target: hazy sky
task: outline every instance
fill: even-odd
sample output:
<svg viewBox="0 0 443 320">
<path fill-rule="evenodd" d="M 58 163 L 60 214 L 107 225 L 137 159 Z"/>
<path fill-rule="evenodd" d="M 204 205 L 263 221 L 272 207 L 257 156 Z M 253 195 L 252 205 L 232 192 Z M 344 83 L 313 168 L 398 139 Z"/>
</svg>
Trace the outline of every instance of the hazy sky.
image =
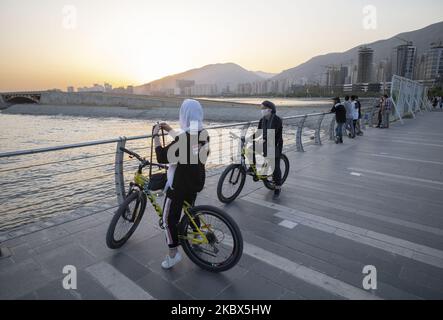
<svg viewBox="0 0 443 320">
<path fill-rule="evenodd" d="M 82 86 L 107 81 L 114 85 L 141 84 L 169 74 L 217 62 L 235 62 L 250 70 L 277 72 L 293 67 L 316 55 L 336 51 L 343 51 L 360 44 L 390 37 L 398 33 L 418 29 L 442 20 L 443 1 L 439 0 L 274 0 L 118 0 L 37 0 L 0 0 L 0 91 L 57 88 L 65 89 L 67 85 Z M 363 8 L 368 5 L 376 6 L 377 12 L 377 28 L 368 30 L 363 27 Z"/>
</svg>

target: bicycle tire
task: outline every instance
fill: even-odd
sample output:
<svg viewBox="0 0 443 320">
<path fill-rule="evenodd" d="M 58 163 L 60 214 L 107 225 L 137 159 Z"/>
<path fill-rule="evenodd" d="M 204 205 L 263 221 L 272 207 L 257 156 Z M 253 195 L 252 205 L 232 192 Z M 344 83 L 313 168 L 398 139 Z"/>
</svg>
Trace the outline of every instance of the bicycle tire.
<svg viewBox="0 0 443 320">
<path fill-rule="evenodd" d="M 281 184 L 283 185 L 287 178 L 289 173 L 290 163 L 289 165 L 289 160 L 285 154 L 281 154 L 281 159 L 285 164 L 285 171 L 283 175 L 281 180 Z M 270 190 L 275 190 L 275 185 L 271 175 L 271 180 L 265 179 L 263 182 L 266 188 Z"/>
<path fill-rule="evenodd" d="M 183 250 L 190 260 L 203 269 L 215 273 L 227 271 L 236 265 L 242 256 L 243 250 L 243 239 L 239 228 L 235 221 L 225 212 L 218 208 L 211 206 L 203 205 L 191 208 L 190 212 L 193 217 L 198 218 L 198 216 L 203 214 L 207 215 L 211 215 L 217 218 L 225 224 L 229 230 L 232 236 L 224 237 L 227 241 L 224 245 L 232 248 L 232 253 L 225 261 L 218 263 L 211 262 L 204 259 L 197 253 L 203 252 L 197 246 L 190 243 L 187 236 L 189 224 L 189 219 L 187 215 L 184 215 L 180 222 L 179 227 L 180 240 Z"/>
<path fill-rule="evenodd" d="M 111 249 L 116 249 L 122 247 L 129 239 L 135 231 L 139 224 L 144 213 L 146 207 L 147 201 L 145 194 L 141 191 L 133 191 L 128 195 L 124 201 L 119 207 L 113 217 L 108 228 L 106 238 L 106 242 L 107 246 Z M 129 206 L 133 201 L 137 201 L 136 206 L 133 210 L 140 209 L 134 221 L 132 226 L 128 229 L 127 233 L 119 240 L 115 240 L 115 229 L 119 220 L 121 219 L 127 219 L 122 216 L 126 213 Z"/>
<path fill-rule="evenodd" d="M 238 196 L 241 192 L 244 186 L 246 178 L 246 173 L 240 164 L 230 164 L 224 171 L 220 177 L 217 187 L 217 196 L 220 201 L 227 204 L 233 202 Z M 223 193 L 223 187 L 224 181 L 228 176 L 232 169 L 233 170 L 237 169 L 238 168 L 240 176 L 240 181 L 237 181 L 238 187 L 238 188 L 232 196 L 228 197 L 224 196 Z"/>
</svg>

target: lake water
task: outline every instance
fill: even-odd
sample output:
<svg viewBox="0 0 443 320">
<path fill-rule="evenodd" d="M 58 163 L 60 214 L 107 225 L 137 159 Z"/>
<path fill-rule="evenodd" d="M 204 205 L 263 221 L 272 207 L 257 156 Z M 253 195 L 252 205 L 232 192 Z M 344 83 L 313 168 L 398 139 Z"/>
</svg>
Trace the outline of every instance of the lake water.
<svg viewBox="0 0 443 320">
<path fill-rule="evenodd" d="M 254 104 L 260 105 L 264 100 L 271 100 L 276 106 L 295 107 L 301 107 L 324 106 L 328 106 L 331 104 L 331 100 L 327 98 L 267 98 L 257 98 L 242 97 L 238 98 L 210 98 L 212 100 L 243 103 Z"/>
<path fill-rule="evenodd" d="M 2 191 L 0 195 L 0 232 L 30 223 L 80 210 L 89 212 L 100 211 L 116 204 L 115 187 L 115 174 L 114 170 L 116 143 L 103 145 L 14 157 L 0 158 L 0 187 Z M 40 116 L 4 114 L 0 113 L 0 153 L 13 151 L 55 146 L 97 140 L 144 135 L 149 134 L 155 121 L 113 118 L 96 118 L 61 116 Z M 150 151 L 148 139 L 127 142 L 127 147 L 138 152 L 144 156 L 148 156 Z M 229 160 L 232 154 L 211 142 L 211 160 L 221 158 L 226 159 L 229 154 Z M 137 166 L 137 162 L 126 158 L 124 166 L 125 180 L 129 182 Z M 290 140 L 294 142 L 295 133 L 294 128 L 288 125 L 285 129 L 285 137 L 288 146 Z M 226 132 L 222 133 L 210 131 L 211 141 L 216 133 L 228 140 Z M 312 139 L 312 130 L 306 129 L 304 133 L 307 140 Z M 169 122 L 174 127 L 178 127 L 177 122 Z M 218 167 L 209 163 L 208 168 Z M 211 126 L 216 123 L 206 123 Z"/>
</svg>

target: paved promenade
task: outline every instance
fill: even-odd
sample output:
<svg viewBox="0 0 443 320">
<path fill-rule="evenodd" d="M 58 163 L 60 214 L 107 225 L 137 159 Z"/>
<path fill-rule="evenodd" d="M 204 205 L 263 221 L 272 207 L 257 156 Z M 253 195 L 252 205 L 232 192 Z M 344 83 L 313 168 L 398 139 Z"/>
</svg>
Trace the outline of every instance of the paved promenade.
<svg viewBox="0 0 443 320">
<path fill-rule="evenodd" d="M 150 208 L 146 213 L 139 228 L 127 245 L 115 251 L 106 248 L 105 235 L 113 211 L 92 215 L 7 241 L 1 244 L 11 256 L 0 259 L 0 299 L 443 299 L 443 112 L 418 114 L 416 119 L 405 120 L 405 124 L 395 123 L 388 129 L 367 128 L 364 136 L 353 140 L 345 138 L 343 146 L 326 141 L 322 146 L 310 145 L 304 153 L 290 152 L 291 170 L 279 200 L 272 202 L 272 194 L 259 183 L 254 183 L 249 177 L 240 198 L 231 205 L 222 206 L 215 197 L 218 174 L 208 179 L 206 188 L 197 203 L 221 206 L 232 215 L 241 228 L 244 240 L 244 254 L 238 266 L 223 274 L 214 274 L 201 270 L 185 257 L 182 263 L 170 271 L 163 271 L 159 265 L 166 252 L 165 239 Z M 62 286 L 64 265 L 75 265 L 78 271 L 78 286 L 76 290 L 65 290 Z M 363 289 L 363 267 L 373 265 L 377 272 L 377 290 Z"/>
</svg>

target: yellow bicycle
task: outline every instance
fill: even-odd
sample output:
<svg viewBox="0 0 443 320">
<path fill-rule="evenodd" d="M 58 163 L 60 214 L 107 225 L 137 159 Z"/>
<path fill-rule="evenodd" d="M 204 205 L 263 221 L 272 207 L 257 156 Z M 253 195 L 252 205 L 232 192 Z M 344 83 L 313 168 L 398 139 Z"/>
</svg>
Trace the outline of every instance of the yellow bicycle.
<svg viewBox="0 0 443 320">
<path fill-rule="evenodd" d="M 235 163 L 228 166 L 221 175 L 217 187 L 217 195 L 219 200 L 224 203 L 230 203 L 238 197 L 244 186 L 247 174 L 253 177 L 254 182 L 261 181 L 263 182 L 265 187 L 270 190 L 275 190 L 275 183 L 272 175 L 260 175 L 255 164 L 250 164 L 249 169 L 245 159 L 249 154 L 250 150 L 246 148 L 246 138 L 243 134 L 240 138 L 241 145 L 240 146 L 241 154 L 240 163 Z M 282 153 L 280 156 L 280 166 L 282 174 L 281 181 L 282 185 L 285 182 L 288 176 L 290 164 L 286 155 Z"/>
<path fill-rule="evenodd" d="M 185 202 L 183 209 L 184 214 L 181 219 L 178 226 L 180 243 L 185 253 L 195 264 L 204 269 L 214 272 L 220 272 L 225 271 L 235 266 L 240 259 L 243 251 L 243 242 L 240 230 L 235 221 L 225 212 L 218 208 L 206 205 L 198 206 Z M 143 175 L 143 168 L 147 166 L 154 166 L 165 169 L 167 165 L 153 163 L 141 157 L 136 153 L 124 148 L 119 149 L 140 161 L 139 167 L 134 176 L 134 181 L 130 183 L 128 193 L 125 199 L 118 209 L 111 221 L 107 232 L 106 243 L 109 248 L 116 249 L 124 245 L 135 231 L 140 222 L 145 211 L 148 198 L 158 216 L 160 228 L 164 229 L 163 222 L 163 210 L 156 200 L 156 196 L 153 191 L 163 189 L 165 182 L 165 174 L 157 174 L 150 177 Z"/>
</svg>

